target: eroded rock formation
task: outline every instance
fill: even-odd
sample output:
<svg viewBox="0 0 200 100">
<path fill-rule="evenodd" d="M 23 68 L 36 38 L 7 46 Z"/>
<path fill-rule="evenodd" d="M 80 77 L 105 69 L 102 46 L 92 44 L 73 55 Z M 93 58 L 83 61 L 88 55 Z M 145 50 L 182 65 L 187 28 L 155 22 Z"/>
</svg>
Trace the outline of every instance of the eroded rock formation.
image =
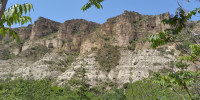
<svg viewBox="0 0 200 100">
<path fill-rule="evenodd" d="M 169 13 L 165 13 L 160 15 L 142 15 L 136 12 L 125 11 L 124 13 L 118 16 L 108 19 L 104 24 L 100 24 L 83 20 L 84 19 L 69 20 L 62 23 L 57 22 L 41 17 L 32 25 L 25 27 L 17 28 L 13 29 L 20 34 L 19 35 L 23 42 L 19 44 L 13 41 L 4 41 L 7 39 L 3 39 L 4 43 L 0 44 L 0 79 L 5 79 L 9 77 L 13 79 L 21 77 L 27 79 L 41 79 L 46 78 L 55 79 L 57 84 L 63 85 L 72 79 L 76 78 L 77 70 L 78 72 L 83 61 L 87 62 L 87 65 L 85 65 L 87 77 L 90 80 L 87 82 L 94 86 L 105 82 L 114 82 L 121 85 L 127 82 L 133 82 L 145 78 L 149 77 L 151 71 L 156 71 L 161 70 L 164 68 L 168 69 L 170 65 L 170 62 L 176 59 L 176 55 L 177 53 L 173 45 L 172 45 L 163 51 L 153 50 L 150 49 L 150 45 L 147 41 L 148 36 L 151 34 L 156 34 L 160 31 L 170 27 L 161 23 L 161 20 L 170 18 Z M 100 49 L 106 45 L 110 45 L 115 46 L 119 48 L 120 54 L 120 59 L 116 67 L 107 72 L 102 69 L 99 63 L 96 58 L 97 58 L 98 49 Z M 69 54 L 80 53 L 78 57 L 75 59 Z M 194 31 L 198 32 L 198 27 L 195 27 Z M 113 52 L 108 50 L 108 54 Z"/>
</svg>

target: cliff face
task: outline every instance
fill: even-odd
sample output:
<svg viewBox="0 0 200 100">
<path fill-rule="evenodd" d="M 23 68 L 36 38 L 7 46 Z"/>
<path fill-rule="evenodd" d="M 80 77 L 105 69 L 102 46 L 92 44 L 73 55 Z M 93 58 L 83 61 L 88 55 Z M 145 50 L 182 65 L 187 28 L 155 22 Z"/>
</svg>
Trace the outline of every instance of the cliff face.
<svg viewBox="0 0 200 100">
<path fill-rule="evenodd" d="M 170 18 L 169 17 L 169 13 L 167 13 L 155 16 L 142 15 L 136 12 L 131 12 L 125 11 L 124 13 L 120 15 L 113 18 L 108 19 L 105 23 L 95 29 L 90 36 L 88 36 L 86 40 L 85 39 L 81 46 L 81 52 L 86 52 L 90 50 L 93 47 L 101 48 L 105 43 L 109 42 L 109 44 L 110 44 L 122 47 L 126 47 L 130 45 L 130 41 L 134 41 L 144 39 L 142 40 L 147 40 L 147 38 L 150 34 L 154 33 L 155 34 L 164 29 L 169 28 L 169 26 L 167 25 L 163 25 L 161 22 L 161 20 Z M 146 44 L 142 44 L 142 41 L 136 43 L 139 45 L 144 45 Z M 141 47 L 139 46 L 134 48 L 138 49 L 137 48 L 141 49 Z M 149 47 L 149 44 L 148 46 L 145 47 Z"/>
<path fill-rule="evenodd" d="M 107 82 L 115 83 L 121 85 L 127 82 L 132 82 L 149 77 L 152 71 L 156 71 L 164 69 L 170 69 L 171 61 L 174 61 L 178 52 L 173 45 L 168 45 L 167 48 L 160 50 L 151 50 L 150 45 L 147 41 L 150 34 L 156 34 L 160 31 L 170 27 L 161 23 L 161 20 L 169 18 L 169 13 L 154 16 L 152 15 L 142 15 L 136 12 L 125 11 L 123 14 L 109 19 L 103 24 L 99 24 L 81 19 L 71 20 L 66 21 L 63 23 L 56 22 L 51 20 L 40 17 L 34 24 L 26 27 L 16 28 L 14 30 L 19 33 L 20 38 L 22 39 L 22 43 L 18 44 L 13 41 L 6 41 L 6 38 L 2 40 L 2 44 L 0 44 L 0 79 L 4 79 L 9 77 L 13 79 L 21 77 L 27 79 L 41 79 L 46 78 L 55 79 L 57 84 L 62 85 L 78 77 L 77 74 L 80 69 L 82 63 L 86 63 L 85 67 L 88 81 L 92 85 L 96 85 Z M 104 70 L 105 66 L 109 67 L 112 66 L 109 72 Z M 105 61 L 105 59 L 110 61 L 104 65 L 99 59 Z M 198 32 L 198 27 L 194 27 L 194 31 Z M 102 54 L 107 56 L 98 56 Z M 107 50 L 101 50 L 103 49 L 109 49 Z"/>
<path fill-rule="evenodd" d="M 120 15 L 113 18 L 108 19 L 105 23 L 101 25 L 93 22 L 89 22 L 85 20 L 82 19 L 70 20 L 63 23 L 56 22 L 45 18 L 41 17 L 32 25 L 26 26 L 28 27 L 16 28 L 14 29 L 19 35 L 22 40 L 28 41 L 24 43 L 22 47 L 19 48 L 15 47 L 15 55 L 16 54 L 20 53 L 20 52 L 25 50 L 29 47 L 34 44 L 37 44 L 44 45 L 49 48 L 61 48 L 67 51 L 81 52 L 82 53 L 90 51 L 93 47 L 101 48 L 104 44 L 109 42 L 109 44 L 110 44 L 122 47 L 126 47 L 130 45 L 130 41 L 141 40 L 139 39 L 146 38 L 150 34 L 154 33 L 158 33 L 161 30 L 163 30 L 169 27 L 169 26 L 162 25 L 161 20 L 169 18 L 169 13 L 167 13 L 155 16 L 149 15 L 142 15 L 136 12 L 131 12 L 125 11 L 124 13 Z M 141 49 L 140 44 L 141 46 L 141 41 L 137 43 L 136 50 L 137 48 Z M 7 37 L 3 39 L 6 40 L 10 37 Z M 22 49 L 20 50 L 16 50 L 17 49 Z"/>
<path fill-rule="evenodd" d="M 120 15 L 113 18 L 108 19 L 105 23 L 101 25 L 93 22 L 89 22 L 85 20 L 81 19 L 74 20 L 70 20 L 63 23 L 60 23 L 41 17 L 32 25 L 30 25 L 27 27 L 13 29 L 20 34 L 19 35 L 22 40 L 29 39 L 30 39 L 30 41 L 24 44 L 22 51 L 26 49 L 31 45 L 35 43 L 47 46 L 49 48 L 61 48 L 66 50 L 67 51 L 79 51 L 83 53 L 88 51 L 93 47 L 101 48 L 105 43 L 109 41 L 110 44 L 115 45 L 122 47 L 127 47 L 130 43 L 128 42 L 141 38 L 145 38 L 150 35 L 148 34 L 156 33 L 169 27 L 169 26 L 161 24 L 161 20 L 169 18 L 169 13 L 167 13 L 155 16 L 149 15 L 142 15 L 136 12 L 131 12 L 125 11 L 124 13 Z M 50 39 L 46 39 L 52 35 L 53 33 L 54 37 Z M 109 38 L 109 40 L 105 42 L 106 41 L 103 40 L 107 38 Z M 47 37 L 44 40 L 43 37 Z"/>
<path fill-rule="evenodd" d="M 156 33 L 167 28 L 169 26 L 163 26 L 165 25 L 161 24 L 161 20 L 170 18 L 169 17 L 169 13 L 161 14 L 162 15 L 152 16 L 142 15 L 136 12 L 131 12 L 125 11 L 123 14 L 113 18 L 108 19 L 107 22 L 102 25 L 101 33 L 104 34 L 112 34 L 116 40 L 114 44 L 115 44 L 119 46 L 126 46 L 128 45 L 130 40 L 133 40 L 138 38 L 142 38 L 144 37 L 150 33 Z"/>
<path fill-rule="evenodd" d="M 71 20 L 67 21 L 60 25 L 58 32 L 58 39 L 60 39 L 64 41 L 65 42 L 66 42 L 63 46 L 64 49 L 65 47 L 65 50 L 70 51 L 80 51 L 80 46 L 81 48 L 82 41 L 84 41 L 85 37 L 87 37 L 90 33 L 91 35 L 91 30 L 95 28 L 101 26 L 98 24 L 93 22 L 89 22 L 85 20 L 81 19 L 76 19 L 78 20 Z"/>
<path fill-rule="evenodd" d="M 32 25 L 28 25 L 27 27 L 15 28 L 14 31 L 18 33 L 21 40 L 26 40 L 30 39 L 32 29 Z"/>
<path fill-rule="evenodd" d="M 31 33 L 30 40 L 35 40 L 42 37 L 58 31 L 58 30 L 60 23 L 53 21 L 52 21 L 48 19 L 46 19 L 42 17 L 41 17 L 36 21 L 34 22 Z"/>
<path fill-rule="evenodd" d="M 93 22 L 89 22 L 83 19 L 76 19 L 74 20 L 70 20 L 65 22 L 59 26 L 58 34 L 58 38 L 62 39 L 66 39 L 68 40 L 72 39 L 75 34 L 90 34 L 90 31 L 94 28 L 100 26 L 99 24 Z"/>
</svg>

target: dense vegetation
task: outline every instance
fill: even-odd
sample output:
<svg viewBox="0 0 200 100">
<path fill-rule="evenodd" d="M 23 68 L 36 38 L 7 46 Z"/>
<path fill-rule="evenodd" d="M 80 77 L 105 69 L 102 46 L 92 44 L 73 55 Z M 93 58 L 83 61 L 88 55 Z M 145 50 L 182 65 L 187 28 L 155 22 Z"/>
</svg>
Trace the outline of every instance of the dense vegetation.
<svg viewBox="0 0 200 100">
<path fill-rule="evenodd" d="M 36 45 L 34 46 L 33 46 L 30 48 L 24 51 L 17 56 L 22 57 L 24 57 L 28 60 L 34 61 L 38 60 L 38 59 L 46 54 L 49 50 L 46 46 L 40 45 Z"/>
<path fill-rule="evenodd" d="M 67 53 L 68 52 L 64 53 L 67 55 L 66 59 L 62 60 L 60 60 L 60 65 L 65 67 L 60 70 L 63 72 L 68 68 L 69 68 L 74 61 L 75 61 L 79 54 L 79 52 L 75 52 Z M 64 51 L 60 52 L 61 53 Z"/>
<path fill-rule="evenodd" d="M 52 86 L 52 80 L 46 80 L 48 79 L 38 81 L 17 79 L 12 81 L 6 80 L 5 82 L 5 80 L 0 82 L 0 99 L 3 100 L 81 100 L 81 90 L 80 87 L 75 88 L 71 88 L 68 84 L 63 87 L 56 86 Z M 177 94 L 168 88 L 162 87 L 155 84 L 150 80 L 145 80 L 141 81 L 138 81 L 134 83 L 126 83 L 122 88 L 118 88 L 114 87 L 112 89 L 108 90 L 107 91 L 106 86 L 101 86 L 90 88 L 85 89 L 84 93 L 85 95 L 86 96 L 82 98 L 82 100 L 158 100 L 182 100 L 182 98 L 178 96 L 177 95 Z M 186 93 L 184 92 L 179 89 L 178 93 Z M 187 96 L 184 97 L 187 98 Z M 87 99 L 84 98 L 87 97 Z"/>
<path fill-rule="evenodd" d="M 1 49 L 3 50 L 0 50 L 0 60 L 7 60 L 15 57 L 15 55 L 9 51 L 5 49 Z"/>
<path fill-rule="evenodd" d="M 104 47 L 99 50 L 98 51 L 97 56 L 97 60 L 102 68 L 104 70 L 108 72 L 116 66 L 118 65 L 120 58 L 120 54 L 119 47 L 114 46 L 110 45 L 105 45 Z"/>
<path fill-rule="evenodd" d="M 136 42 L 135 40 L 130 40 L 132 41 L 129 41 L 128 49 L 134 51 L 135 50 Z"/>
</svg>

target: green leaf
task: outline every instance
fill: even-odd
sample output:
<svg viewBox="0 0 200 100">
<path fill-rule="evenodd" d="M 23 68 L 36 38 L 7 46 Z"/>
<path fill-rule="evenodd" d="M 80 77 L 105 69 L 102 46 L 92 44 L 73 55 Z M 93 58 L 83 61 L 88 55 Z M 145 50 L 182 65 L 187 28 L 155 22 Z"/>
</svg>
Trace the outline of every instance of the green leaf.
<svg viewBox="0 0 200 100">
<path fill-rule="evenodd" d="M 23 16 L 23 14 L 27 14 L 26 13 L 31 11 L 32 8 L 33 10 L 33 5 L 29 3 L 24 3 L 26 4 L 18 5 L 20 4 L 15 4 L 7 9 L 8 10 L 5 10 L 1 20 L 0 21 L 1 30 L 0 31 L 2 36 L 3 36 L 4 38 L 5 34 L 9 33 L 10 34 L 8 35 L 13 37 L 13 39 L 17 39 L 17 41 L 20 41 L 18 34 L 10 29 L 9 29 L 4 28 L 4 26 L 5 22 L 10 28 L 13 24 L 20 24 L 22 25 L 28 22 L 32 22 L 31 18 L 28 16 Z"/>
<path fill-rule="evenodd" d="M 84 6 L 80 9 L 84 11 L 88 9 L 92 6 L 94 6 L 98 9 L 102 8 L 104 7 L 100 4 L 105 0 L 89 0 L 89 2 L 84 5 Z"/>
</svg>

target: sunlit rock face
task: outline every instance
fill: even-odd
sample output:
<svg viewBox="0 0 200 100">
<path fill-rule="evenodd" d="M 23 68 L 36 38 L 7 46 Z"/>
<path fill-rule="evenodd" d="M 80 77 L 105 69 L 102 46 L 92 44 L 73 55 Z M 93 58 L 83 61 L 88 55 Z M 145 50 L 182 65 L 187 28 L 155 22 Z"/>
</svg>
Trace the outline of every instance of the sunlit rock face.
<svg viewBox="0 0 200 100">
<path fill-rule="evenodd" d="M 84 56 L 83 60 L 82 58 L 77 59 L 70 68 L 63 73 L 57 77 L 57 83 L 59 83 L 59 85 L 62 85 L 74 78 L 77 78 L 76 74 L 79 73 L 76 71 L 80 71 L 81 65 L 81 64 L 85 64 L 84 68 L 86 68 L 86 73 L 88 81 L 87 82 L 93 86 L 99 85 L 100 84 L 107 83 L 111 82 L 116 83 L 122 86 L 124 83 L 133 82 L 144 79 L 144 78 L 148 78 L 152 72 L 158 71 L 164 68 L 169 69 L 171 64 L 171 60 L 172 61 L 176 60 L 175 55 L 168 54 L 164 54 L 163 56 L 162 52 L 155 50 L 146 50 L 134 51 L 134 52 L 127 50 L 120 50 L 121 54 L 121 57 L 119 63 L 116 67 L 109 72 L 106 72 L 102 70 L 98 63 L 95 59 L 97 55 L 96 56 L 96 52 L 94 52 L 85 56 Z"/>
<path fill-rule="evenodd" d="M 127 46 L 129 43 L 129 41 L 134 39 L 141 38 L 153 33 L 156 33 L 167 28 L 169 28 L 170 27 L 166 25 L 166 26 L 161 23 L 161 20 L 165 19 L 169 19 L 169 13 L 167 13 L 155 16 L 149 15 L 142 15 L 136 12 L 131 12 L 125 11 L 124 13 L 116 17 L 108 19 L 107 22 L 102 25 L 101 33 L 104 34 L 112 34 L 116 40 L 113 44 L 120 46 Z"/>
<path fill-rule="evenodd" d="M 31 33 L 30 40 L 35 40 L 42 37 L 43 36 L 45 36 L 58 31 L 58 30 L 60 23 L 54 21 L 41 17 L 40 16 L 38 20 L 34 22 Z"/>
<path fill-rule="evenodd" d="M 169 17 L 169 13 L 167 13 L 155 16 L 149 15 L 142 15 L 136 12 L 132 12 L 126 11 L 124 13 L 118 16 L 108 19 L 104 24 L 100 24 L 93 22 L 87 21 L 83 19 L 75 19 L 66 21 L 63 23 L 56 22 L 49 19 L 48 19 L 41 17 L 36 21 L 35 21 L 33 25 L 28 25 L 27 27 L 15 28 L 14 29 L 19 35 L 19 36 L 23 42 L 22 47 L 18 48 L 16 47 L 12 50 L 14 54 L 18 54 L 22 51 L 26 50 L 29 47 L 34 44 L 38 44 L 47 46 L 49 48 L 61 48 L 66 50 L 67 51 L 82 52 L 80 53 L 88 52 L 91 48 L 95 47 L 100 48 L 106 43 L 101 39 L 107 37 L 105 36 L 109 36 L 110 39 L 109 44 L 116 45 L 122 47 L 126 47 L 130 44 L 128 43 L 132 40 L 135 40 L 139 38 L 145 38 L 150 34 L 154 33 L 155 34 L 159 32 L 160 30 L 164 30 L 170 26 L 164 25 L 161 22 L 161 20 L 170 18 Z M 3 39 L 8 39 L 9 37 L 7 36 Z"/>
<path fill-rule="evenodd" d="M 81 44 L 86 40 L 84 39 L 90 35 L 88 34 L 91 34 L 93 29 L 101 25 L 98 24 L 93 22 L 90 22 L 83 19 L 76 19 L 72 20 L 69 20 L 60 25 L 58 32 L 58 39 L 64 40 L 66 42 L 63 46 L 64 49 L 68 51 L 80 51 Z"/>
<path fill-rule="evenodd" d="M 81 64 L 85 65 L 83 66 L 86 70 L 86 78 L 88 83 L 93 86 L 99 85 L 105 83 L 110 83 L 108 82 L 116 83 L 121 86 L 125 83 L 129 82 L 133 82 L 144 79 L 144 78 L 148 78 L 152 72 L 158 71 L 162 69 L 170 69 L 171 63 L 171 61 L 173 61 L 176 59 L 175 54 L 169 54 L 165 53 L 155 50 L 145 50 L 135 51 L 133 52 L 129 50 L 125 50 L 123 48 L 120 52 L 121 57 L 119 63 L 116 67 L 112 69 L 108 72 L 104 71 L 96 60 L 97 55 L 95 54 L 98 52 L 92 52 L 86 55 L 78 57 L 72 64 L 72 65 L 68 67 L 65 71 L 62 71 L 63 65 L 59 62 L 64 60 L 68 56 L 63 53 L 62 54 L 54 52 L 45 54 L 42 58 L 34 62 L 30 61 L 27 61 L 21 58 L 20 59 L 10 60 L 0 60 L 2 62 L 0 65 L 1 72 L 0 77 L 1 79 L 5 79 L 9 77 L 13 79 L 17 78 L 32 79 L 38 80 L 46 78 L 51 79 L 55 79 L 57 84 L 62 85 L 66 84 L 66 83 L 72 79 L 76 79 L 77 78 L 77 74 L 80 73 L 81 65 Z"/>
<path fill-rule="evenodd" d="M 171 62 L 175 60 L 178 53 L 173 44 L 166 45 L 167 48 L 162 51 L 156 50 L 152 50 L 148 41 L 149 34 L 156 34 L 160 31 L 171 27 L 161 24 L 161 20 L 170 18 L 169 13 L 165 13 L 160 15 L 144 15 L 134 12 L 125 11 L 124 13 L 118 16 L 108 19 L 104 24 L 100 24 L 80 19 L 69 20 L 62 23 L 57 22 L 41 17 L 32 25 L 26 27 L 16 28 L 14 29 L 19 35 L 22 41 L 19 45 L 15 41 L 4 41 L 9 38 L 7 35 L 2 41 L 3 41 L 0 45 L 0 79 L 4 79 L 9 78 L 13 79 L 18 78 L 31 79 L 38 80 L 46 78 L 56 80 L 55 84 L 63 85 L 75 78 L 75 80 L 83 62 L 86 69 L 87 82 L 93 86 L 99 85 L 110 82 L 115 83 L 121 86 L 125 83 L 129 82 L 133 82 L 147 78 L 151 75 L 152 72 L 161 70 L 170 69 Z M 118 47 L 120 52 L 120 59 L 117 65 L 108 72 L 104 71 L 97 60 L 98 54 L 98 50 L 104 48 L 106 44 L 109 45 Z M 72 60 L 72 58 L 66 58 L 70 56 L 70 53 L 79 53 L 79 55 L 70 65 L 66 67 L 65 63 Z M 197 26 L 194 27 L 194 31 L 198 34 L 200 23 L 195 22 Z M 133 46 L 135 50 L 130 50 L 127 46 Z"/>
</svg>

